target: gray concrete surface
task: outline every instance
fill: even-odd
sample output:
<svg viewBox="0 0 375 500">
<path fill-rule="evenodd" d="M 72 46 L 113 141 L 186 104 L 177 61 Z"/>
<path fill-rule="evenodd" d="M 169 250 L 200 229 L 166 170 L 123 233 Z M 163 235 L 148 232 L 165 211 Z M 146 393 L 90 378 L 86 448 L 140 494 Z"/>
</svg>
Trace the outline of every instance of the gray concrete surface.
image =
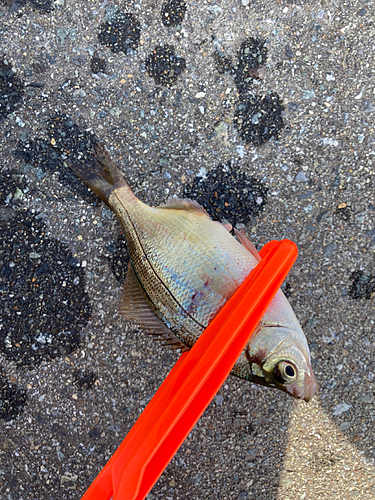
<svg viewBox="0 0 375 500">
<path fill-rule="evenodd" d="M 0 280 L 2 301 L 0 323 L 0 499 L 79 499 L 120 443 L 178 357 L 157 344 L 119 316 L 118 303 L 127 255 L 117 220 L 63 165 L 66 158 L 90 155 L 92 134 L 104 142 L 139 197 L 148 203 L 159 204 L 172 194 L 195 196 L 215 216 L 241 225 L 259 248 L 270 239 L 292 238 L 299 246 L 299 259 L 286 281 L 285 289 L 309 340 L 320 393 L 311 403 L 297 402 L 283 394 L 229 378 L 149 495 L 149 499 L 375 499 L 374 400 L 375 319 L 374 304 L 375 195 L 374 72 L 375 27 L 373 2 L 244 0 L 159 3 L 55 0 L 0 0 L 0 215 L 1 231 Z"/>
</svg>

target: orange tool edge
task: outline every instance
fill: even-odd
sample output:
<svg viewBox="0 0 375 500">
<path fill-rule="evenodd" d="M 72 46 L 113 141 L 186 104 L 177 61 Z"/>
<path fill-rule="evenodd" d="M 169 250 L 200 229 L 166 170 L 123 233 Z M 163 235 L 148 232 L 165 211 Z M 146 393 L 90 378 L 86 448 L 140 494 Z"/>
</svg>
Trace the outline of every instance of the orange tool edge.
<svg viewBox="0 0 375 500">
<path fill-rule="evenodd" d="M 183 353 L 119 447 L 104 467 L 82 498 L 82 500 L 140 500 L 145 498 L 227 377 L 262 317 L 265 311 L 296 260 L 298 252 L 296 245 L 289 240 L 268 242 L 260 252 L 261 260 L 230 299 L 214 318 L 191 349 L 187 352 Z"/>
</svg>

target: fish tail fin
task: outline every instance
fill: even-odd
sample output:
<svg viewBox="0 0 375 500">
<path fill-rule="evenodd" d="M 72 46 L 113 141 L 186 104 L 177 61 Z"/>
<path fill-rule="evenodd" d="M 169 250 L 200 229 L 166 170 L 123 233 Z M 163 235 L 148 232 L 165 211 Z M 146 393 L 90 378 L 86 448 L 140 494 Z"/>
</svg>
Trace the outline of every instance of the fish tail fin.
<svg viewBox="0 0 375 500">
<path fill-rule="evenodd" d="M 93 192 L 103 201 L 107 204 L 110 196 L 114 189 L 125 187 L 131 189 L 130 187 L 116 165 L 110 157 L 104 146 L 98 142 L 94 143 L 95 153 L 93 160 L 84 162 L 76 161 L 69 161 L 68 165 L 75 175 L 82 179 Z"/>
</svg>

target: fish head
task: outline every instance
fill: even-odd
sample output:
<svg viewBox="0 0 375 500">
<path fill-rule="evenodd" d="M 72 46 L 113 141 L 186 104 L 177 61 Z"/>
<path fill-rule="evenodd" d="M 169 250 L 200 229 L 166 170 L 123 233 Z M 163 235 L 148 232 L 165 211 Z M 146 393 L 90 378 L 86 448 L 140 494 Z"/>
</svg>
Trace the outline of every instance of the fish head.
<svg viewBox="0 0 375 500">
<path fill-rule="evenodd" d="M 251 381 L 259 384 L 277 388 L 299 399 L 310 401 L 317 391 L 318 386 L 312 369 L 309 348 L 304 334 L 293 311 L 284 295 L 279 291 L 259 324 L 258 328 L 246 347 L 244 354 L 248 365 L 246 370 L 249 375 L 247 378 Z"/>
</svg>

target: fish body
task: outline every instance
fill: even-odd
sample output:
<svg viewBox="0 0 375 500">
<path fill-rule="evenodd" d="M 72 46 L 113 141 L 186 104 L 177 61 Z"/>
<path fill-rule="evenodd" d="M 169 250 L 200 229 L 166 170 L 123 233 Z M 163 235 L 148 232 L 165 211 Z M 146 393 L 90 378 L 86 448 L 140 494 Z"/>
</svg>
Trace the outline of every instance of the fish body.
<svg viewBox="0 0 375 500">
<path fill-rule="evenodd" d="M 137 198 L 103 147 L 96 145 L 96 158 L 94 163 L 73 163 L 69 166 L 118 216 L 128 243 L 130 259 L 120 310 L 124 316 L 137 322 L 141 326 L 162 338 L 171 346 L 183 350 L 190 348 L 210 322 L 260 260 L 254 247 L 244 234 L 237 232 L 240 241 L 234 238 L 225 226 L 210 219 L 206 211 L 197 203 L 191 200 L 170 198 L 164 206 L 150 207 Z M 310 400 L 318 388 L 311 366 L 307 341 L 293 311 L 280 289 L 264 315 L 254 334 L 232 370 L 233 374 L 256 383 L 278 388 L 298 398 Z"/>
</svg>

